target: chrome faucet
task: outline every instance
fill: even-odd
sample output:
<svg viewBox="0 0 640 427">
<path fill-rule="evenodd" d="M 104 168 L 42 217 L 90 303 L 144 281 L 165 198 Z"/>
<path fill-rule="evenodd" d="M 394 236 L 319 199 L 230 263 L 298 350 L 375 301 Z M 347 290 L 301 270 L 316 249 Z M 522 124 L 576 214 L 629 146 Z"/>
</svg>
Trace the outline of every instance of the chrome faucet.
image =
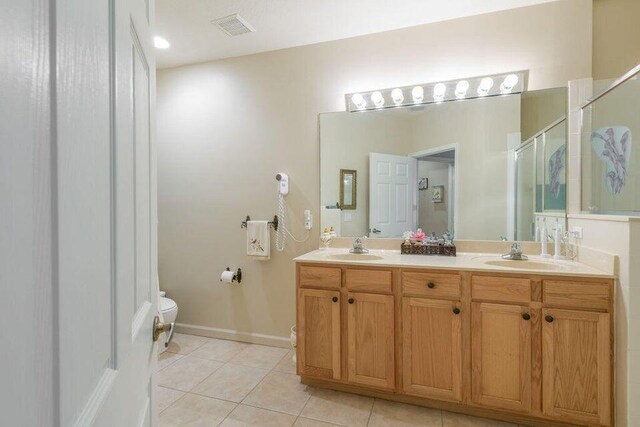
<svg viewBox="0 0 640 427">
<path fill-rule="evenodd" d="M 521 244 L 517 242 L 514 242 L 511 247 L 510 253 L 502 255 L 502 258 L 508 260 L 526 260 L 529 258 L 525 255 L 523 255 L 522 251 Z"/>
<path fill-rule="evenodd" d="M 370 252 L 369 251 L 363 247 L 363 243 L 361 238 L 355 238 L 353 243 L 353 247 L 350 251 L 350 253 L 358 254 L 362 254 Z"/>
</svg>

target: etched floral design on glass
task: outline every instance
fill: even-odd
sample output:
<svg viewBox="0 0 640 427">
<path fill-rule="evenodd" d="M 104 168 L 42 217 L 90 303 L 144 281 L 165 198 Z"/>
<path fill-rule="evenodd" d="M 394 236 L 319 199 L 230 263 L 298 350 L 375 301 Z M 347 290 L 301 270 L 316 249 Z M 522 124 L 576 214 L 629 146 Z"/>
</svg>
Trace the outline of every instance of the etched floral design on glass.
<svg viewBox="0 0 640 427">
<path fill-rule="evenodd" d="M 607 169 L 606 176 L 606 187 L 611 194 L 616 195 L 621 193 L 626 183 L 627 173 L 627 168 L 629 163 L 632 141 L 632 137 L 630 129 L 625 126 L 611 126 L 601 128 L 591 134 L 591 140 L 592 149 L 606 165 Z"/>
<path fill-rule="evenodd" d="M 560 184 L 561 172 L 564 170 L 566 161 L 566 147 L 567 146 L 563 145 L 554 152 L 549 159 L 550 193 L 554 199 L 558 199 L 559 195 L 560 195 L 561 183 Z"/>
</svg>

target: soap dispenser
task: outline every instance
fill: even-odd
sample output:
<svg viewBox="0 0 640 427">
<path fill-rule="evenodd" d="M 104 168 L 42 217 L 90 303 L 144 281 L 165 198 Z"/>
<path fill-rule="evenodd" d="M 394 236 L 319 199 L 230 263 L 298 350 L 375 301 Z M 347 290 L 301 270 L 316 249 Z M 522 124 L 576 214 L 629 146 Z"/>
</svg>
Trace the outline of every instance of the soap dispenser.
<svg viewBox="0 0 640 427">
<path fill-rule="evenodd" d="M 548 235 L 546 222 L 546 218 L 545 216 L 542 220 L 542 228 L 541 226 L 540 231 L 541 251 L 540 256 L 544 258 L 551 257 L 548 253 Z"/>
<path fill-rule="evenodd" d="M 556 222 L 554 230 L 554 252 L 553 259 L 564 259 L 564 256 L 561 255 L 561 244 L 563 233 L 562 226 L 560 222 L 559 218 L 556 218 Z"/>
</svg>

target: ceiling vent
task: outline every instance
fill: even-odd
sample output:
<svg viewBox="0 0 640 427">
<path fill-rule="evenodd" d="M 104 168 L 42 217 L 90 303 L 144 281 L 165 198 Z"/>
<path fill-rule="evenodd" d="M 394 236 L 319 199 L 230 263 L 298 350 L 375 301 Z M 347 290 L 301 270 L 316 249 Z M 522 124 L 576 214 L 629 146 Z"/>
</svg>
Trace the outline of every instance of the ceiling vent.
<svg viewBox="0 0 640 427">
<path fill-rule="evenodd" d="M 248 22 L 246 22 L 243 18 L 237 14 L 227 16 L 210 21 L 222 31 L 229 36 L 236 36 L 256 31 Z"/>
</svg>

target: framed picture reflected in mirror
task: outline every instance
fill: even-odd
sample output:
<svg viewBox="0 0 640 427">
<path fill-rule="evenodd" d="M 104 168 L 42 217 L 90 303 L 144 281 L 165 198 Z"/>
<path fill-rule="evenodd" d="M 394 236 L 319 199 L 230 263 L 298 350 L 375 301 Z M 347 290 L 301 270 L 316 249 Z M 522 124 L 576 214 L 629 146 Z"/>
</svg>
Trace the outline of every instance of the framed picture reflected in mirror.
<svg viewBox="0 0 640 427">
<path fill-rule="evenodd" d="M 357 170 L 340 169 L 340 208 L 343 210 L 355 210 L 357 206 Z"/>
<path fill-rule="evenodd" d="M 432 202 L 435 203 L 442 203 L 444 199 L 444 187 L 443 185 L 439 185 L 437 186 L 433 186 L 432 191 Z"/>
</svg>

